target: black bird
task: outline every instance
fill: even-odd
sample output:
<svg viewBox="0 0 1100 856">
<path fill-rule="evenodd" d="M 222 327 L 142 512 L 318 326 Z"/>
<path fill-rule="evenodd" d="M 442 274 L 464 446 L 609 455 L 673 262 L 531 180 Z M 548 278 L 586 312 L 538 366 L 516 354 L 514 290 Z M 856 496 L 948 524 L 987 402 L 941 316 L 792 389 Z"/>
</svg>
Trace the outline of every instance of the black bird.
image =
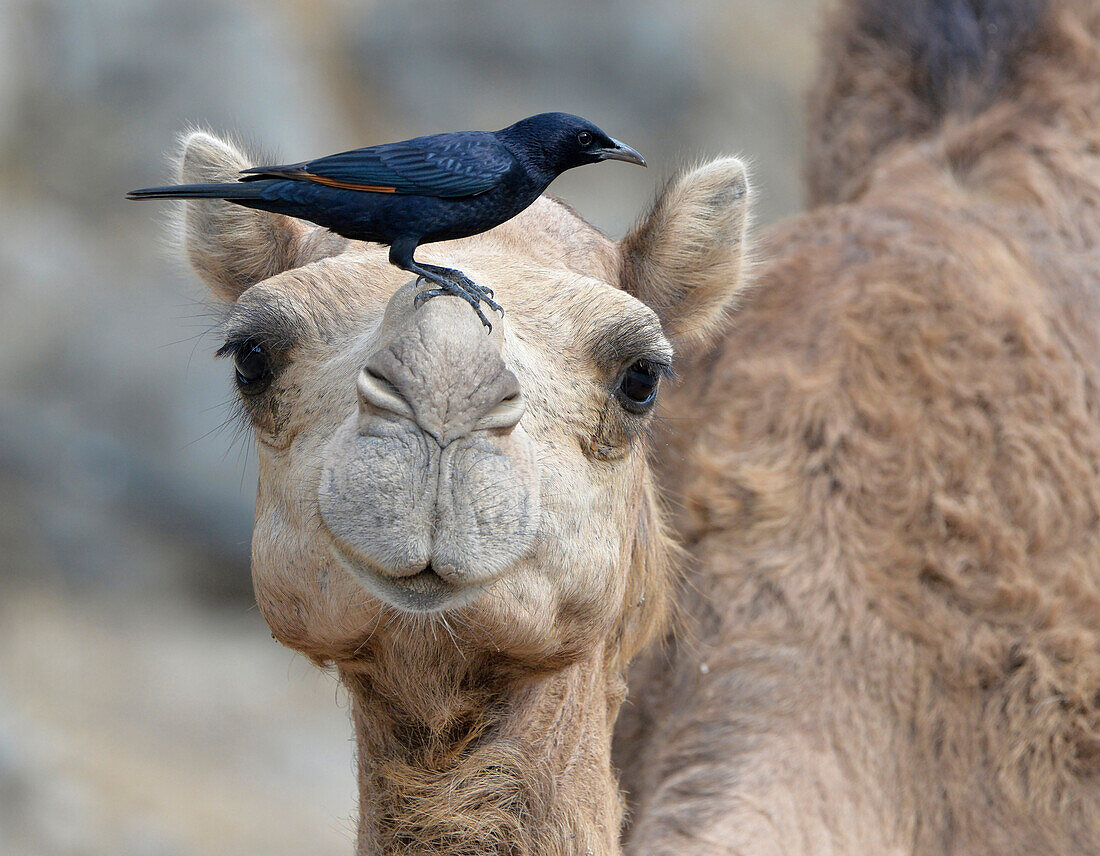
<svg viewBox="0 0 1100 856">
<path fill-rule="evenodd" d="M 546 113 L 529 117 L 497 132 L 460 132 L 419 137 L 404 141 L 353 150 L 291 165 L 255 167 L 242 171 L 239 181 L 151 188 L 131 191 L 127 198 L 219 198 L 244 206 L 309 220 L 348 238 L 389 244 L 389 262 L 438 286 L 417 295 L 416 304 L 443 293 L 467 299 L 486 326 L 491 327 L 478 305 L 483 299 L 492 310 L 503 312 L 490 289 L 478 286 L 459 270 L 416 262 L 413 254 L 419 244 L 471 236 L 503 223 L 530 205 L 558 175 L 570 168 L 609 159 L 647 165 L 638 151 L 612 138 L 587 120 L 566 113 Z"/>
</svg>

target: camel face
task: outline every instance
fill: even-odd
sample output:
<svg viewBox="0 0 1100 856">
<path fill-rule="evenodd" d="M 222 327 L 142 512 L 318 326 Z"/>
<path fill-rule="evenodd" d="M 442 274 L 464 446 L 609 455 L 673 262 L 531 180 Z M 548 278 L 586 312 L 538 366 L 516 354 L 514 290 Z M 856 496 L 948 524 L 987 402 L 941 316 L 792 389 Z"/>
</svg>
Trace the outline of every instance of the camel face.
<svg viewBox="0 0 1100 856">
<path fill-rule="evenodd" d="M 681 199 L 671 211 L 667 197 L 620 248 L 552 199 L 541 200 L 514 220 L 482 236 L 421 248 L 423 260 L 456 266 L 494 292 L 507 311 L 488 335 L 469 306 L 457 298 L 435 297 L 416 307 L 417 284 L 387 262 L 383 247 L 341 241 L 303 224 L 213 202 L 189 208 L 186 225 L 191 259 L 219 294 L 233 300 L 226 323 L 226 353 L 234 354 L 243 407 L 257 434 L 261 462 L 252 565 L 258 602 L 278 638 L 318 659 L 346 662 L 364 655 L 375 642 L 443 624 L 463 649 L 491 651 L 534 666 L 570 662 L 623 635 L 641 604 L 654 613 L 662 611 L 665 563 L 650 555 L 667 550 L 646 458 L 646 437 L 680 330 L 709 325 L 738 290 L 746 187 L 741 164 L 729 159 L 700 169 L 673 188 Z M 240 156 L 220 142 L 199 133 L 188 142 L 182 173 L 189 178 L 239 168 Z M 679 274 L 696 251 L 716 260 L 707 279 Z M 703 220 L 712 234 L 669 248 L 693 222 Z M 696 298 L 687 301 L 661 287 L 664 280 Z M 260 240 L 283 258 L 266 257 Z M 657 311 L 630 292 L 647 295 Z"/>
<path fill-rule="evenodd" d="M 272 326 L 295 331 L 292 349 L 275 359 L 269 388 L 245 399 L 259 430 L 262 468 L 253 577 L 273 626 L 286 622 L 284 603 L 305 603 L 316 611 L 309 628 L 294 629 L 291 638 L 321 638 L 351 622 L 352 636 L 325 642 L 324 657 L 354 647 L 389 613 L 458 612 L 456 622 L 495 628 L 493 646 L 550 652 L 565 634 L 580 650 L 610 632 L 623 604 L 628 558 L 647 484 L 644 437 L 654 406 L 623 399 L 621 377 L 639 363 L 657 373 L 671 364 L 672 349 L 654 312 L 609 282 L 530 260 L 498 271 L 496 247 L 488 245 L 460 253 L 461 263 L 510 307 L 488 336 L 468 304 L 444 296 L 413 307 L 418 288 L 373 248 L 321 262 L 323 280 L 294 271 L 267 281 L 240 299 L 229 319 L 230 336 L 259 344 Z M 327 310 L 317 330 L 300 322 L 332 298 L 323 291 L 328 284 L 359 304 L 348 312 Z M 560 617 L 574 617 L 578 626 L 567 629 Z"/>
</svg>

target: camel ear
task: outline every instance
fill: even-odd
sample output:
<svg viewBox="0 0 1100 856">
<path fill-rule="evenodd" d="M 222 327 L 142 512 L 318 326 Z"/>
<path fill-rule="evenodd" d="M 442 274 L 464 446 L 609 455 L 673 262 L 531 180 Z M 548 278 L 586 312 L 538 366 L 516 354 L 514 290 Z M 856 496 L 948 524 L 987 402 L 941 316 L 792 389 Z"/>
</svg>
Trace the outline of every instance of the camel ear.
<svg viewBox="0 0 1100 856">
<path fill-rule="evenodd" d="M 184 207 L 182 233 L 188 260 L 219 299 L 232 301 L 253 284 L 281 272 L 339 252 L 347 242 L 328 231 L 296 219 L 254 210 L 219 200 L 187 201 Z M 236 181 L 241 170 L 251 165 L 250 160 L 234 145 L 204 131 L 192 131 L 182 137 L 177 172 L 180 184 Z"/>
<path fill-rule="evenodd" d="M 672 178 L 648 213 L 621 242 L 622 266 L 622 287 L 656 311 L 670 339 L 680 352 L 699 348 L 714 336 L 724 316 L 745 288 L 745 241 L 750 193 L 745 167 L 740 160 L 730 157 L 712 161 Z"/>
</svg>

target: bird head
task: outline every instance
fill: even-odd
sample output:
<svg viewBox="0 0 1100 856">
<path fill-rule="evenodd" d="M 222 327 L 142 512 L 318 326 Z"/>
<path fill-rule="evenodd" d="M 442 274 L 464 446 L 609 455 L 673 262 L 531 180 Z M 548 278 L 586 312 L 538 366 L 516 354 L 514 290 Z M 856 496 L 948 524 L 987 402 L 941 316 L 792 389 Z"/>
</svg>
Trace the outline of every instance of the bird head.
<svg viewBox="0 0 1100 856">
<path fill-rule="evenodd" d="M 645 159 L 633 148 L 611 137 L 594 124 L 580 117 L 564 113 L 543 113 L 524 119 L 498 132 L 498 137 L 520 158 L 555 177 L 568 169 L 605 160 L 618 160 L 646 167 Z"/>
</svg>

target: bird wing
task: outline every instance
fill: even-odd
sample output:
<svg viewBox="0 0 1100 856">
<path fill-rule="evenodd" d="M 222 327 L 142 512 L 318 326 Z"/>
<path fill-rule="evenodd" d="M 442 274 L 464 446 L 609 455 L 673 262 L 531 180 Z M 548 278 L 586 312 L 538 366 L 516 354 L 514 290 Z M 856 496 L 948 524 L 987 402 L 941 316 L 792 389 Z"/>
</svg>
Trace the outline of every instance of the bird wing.
<svg viewBox="0 0 1100 856">
<path fill-rule="evenodd" d="M 243 170 L 243 181 L 274 177 L 310 181 L 346 189 L 442 197 L 457 197 L 478 195 L 494 187 L 518 161 L 491 133 L 467 132 L 422 137 L 400 142 L 358 149 L 288 166 L 259 167 Z"/>
</svg>

